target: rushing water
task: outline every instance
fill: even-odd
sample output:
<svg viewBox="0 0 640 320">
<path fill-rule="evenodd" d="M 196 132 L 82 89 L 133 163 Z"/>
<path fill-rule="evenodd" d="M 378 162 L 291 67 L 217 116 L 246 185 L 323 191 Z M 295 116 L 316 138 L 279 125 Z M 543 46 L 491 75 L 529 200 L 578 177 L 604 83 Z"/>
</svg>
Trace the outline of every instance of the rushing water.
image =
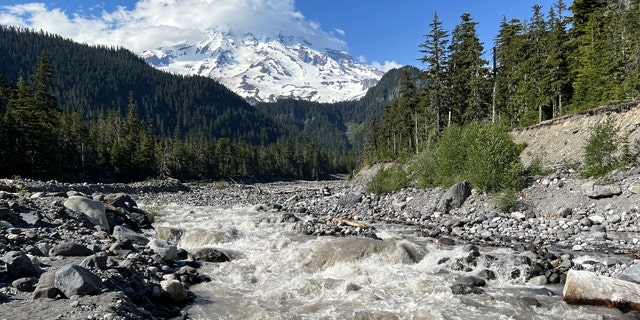
<svg viewBox="0 0 640 320">
<path fill-rule="evenodd" d="M 205 247 L 218 248 L 234 259 L 225 263 L 206 263 L 200 271 L 211 277 L 213 281 L 190 287 L 198 297 L 188 313 L 195 319 L 624 319 L 623 314 L 614 309 L 568 305 L 561 301 L 562 286 L 548 287 L 557 294 L 553 296 L 538 295 L 520 278 L 510 279 L 511 270 L 527 271 L 513 258 L 511 250 L 482 248 L 480 252 L 492 254 L 497 260 L 485 261 L 482 255 L 473 272 L 451 271 L 455 261 L 468 255 L 461 246 L 443 247 L 428 239 L 415 236 L 408 227 L 384 225 L 376 226 L 383 241 L 361 238 L 306 237 L 294 230 L 292 223 L 276 223 L 281 213 L 257 211 L 245 208 L 188 207 L 172 204 L 162 207 L 156 226 L 182 228 L 185 232 L 178 245 L 187 250 Z M 460 275 L 474 275 L 486 266 L 495 271 L 499 279 L 488 281 L 484 295 L 453 295 L 450 287 Z M 540 308 L 527 305 L 521 297 L 533 297 L 541 303 Z"/>
</svg>

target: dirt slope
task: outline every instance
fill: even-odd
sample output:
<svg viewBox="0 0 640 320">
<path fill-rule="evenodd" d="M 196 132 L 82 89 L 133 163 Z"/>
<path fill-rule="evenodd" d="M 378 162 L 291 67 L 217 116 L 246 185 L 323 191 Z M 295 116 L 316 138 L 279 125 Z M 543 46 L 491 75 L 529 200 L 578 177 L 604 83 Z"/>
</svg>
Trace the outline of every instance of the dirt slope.
<svg viewBox="0 0 640 320">
<path fill-rule="evenodd" d="M 640 137 L 640 103 L 636 102 L 602 107 L 571 115 L 545 121 L 535 126 L 511 131 L 516 143 L 526 143 L 527 146 L 520 156 L 525 167 L 536 157 L 541 157 L 545 167 L 556 167 L 561 166 L 565 163 L 582 162 L 584 145 L 591 134 L 593 128 L 599 123 L 608 118 L 613 118 L 621 133 L 629 132 L 629 141 L 633 142 Z"/>
</svg>

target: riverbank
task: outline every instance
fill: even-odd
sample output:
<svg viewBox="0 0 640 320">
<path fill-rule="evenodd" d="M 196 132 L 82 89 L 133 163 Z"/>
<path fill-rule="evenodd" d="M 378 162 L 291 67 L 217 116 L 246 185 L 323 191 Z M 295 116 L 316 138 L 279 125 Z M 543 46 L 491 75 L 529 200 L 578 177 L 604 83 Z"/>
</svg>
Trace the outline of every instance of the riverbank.
<svg viewBox="0 0 640 320">
<path fill-rule="evenodd" d="M 617 173 L 607 182 L 580 179 L 577 174 L 568 170 L 558 170 L 546 176 L 537 177 L 519 194 L 517 211 L 506 213 L 497 212 L 491 197 L 462 184 L 448 190 L 410 188 L 388 195 L 380 196 L 364 192 L 364 186 L 341 180 L 313 182 L 304 181 L 244 184 L 221 182 L 190 184 L 162 181 L 131 184 L 98 185 L 24 181 L 4 181 L 1 194 L 0 254 L 5 262 L 0 266 L 1 318 L 34 319 L 66 318 L 99 319 L 131 319 L 188 317 L 189 304 L 195 297 L 188 290 L 193 284 L 209 280 L 207 274 L 199 272 L 203 260 L 218 261 L 234 257 L 230 254 L 213 251 L 199 256 L 173 245 L 180 242 L 185 230 L 165 224 L 153 228 L 141 216 L 162 214 L 162 208 L 170 204 L 179 207 L 244 208 L 250 212 L 268 212 L 262 222 L 246 221 L 294 231 L 304 237 L 365 238 L 383 242 L 398 238 L 397 231 L 422 239 L 432 247 L 456 247 L 466 252 L 463 257 L 443 260 L 439 265 L 449 272 L 462 272 L 489 283 L 496 277 L 547 289 L 556 295 L 562 295 L 556 286 L 564 284 L 568 270 L 585 270 L 609 277 L 626 277 L 637 282 L 638 244 L 640 237 L 640 173 L 635 169 Z M 99 279 L 96 289 L 89 294 L 64 295 L 65 288 L 38 286 L 44 274 L 69 266 L 82 265 Z M 104 204 L 109 227 L 100 227 L 65 204 L 79 196 Z M 491 251 L 484 248 L 503 248 L 519 261 L 521 268 L 491 270 Z M 50 250 L 63 243 L 74 243 L 84 247 L 81 255 L 69 255 Z M 479 292 L 478 282 L 462 282 L 449 288 L 459 294 Z M 9 252 L 22 252 L 34 267 L 26 261 L 20 272 L 13 271 L 12 257 L 24 255 Z M 532 294 L 525 299 L 533 305 L 544 305 L 545 298 Z M 425 256 L 419 250 L 407 255 L 416 263 Z M 45 298 L 33 300 L 34 292 L 44 292 Z M 170 297 L 170 283 L 180 292 Z"/>
</svg>

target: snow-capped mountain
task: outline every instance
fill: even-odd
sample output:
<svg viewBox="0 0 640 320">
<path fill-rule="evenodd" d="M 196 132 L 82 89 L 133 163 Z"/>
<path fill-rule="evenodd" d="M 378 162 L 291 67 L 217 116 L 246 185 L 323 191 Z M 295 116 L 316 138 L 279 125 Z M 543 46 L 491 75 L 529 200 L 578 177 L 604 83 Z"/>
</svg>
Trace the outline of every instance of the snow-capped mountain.
<svg viewBox="0 0 640 320">
<path fill-rule="evenodd" d="M 313 49 L 311 44 L 303 40 L 281 35 L 276 37 L 258 36 L 249 33 L 239 36 L 234 34 L 229 30 L 209 29 L 207 40 L 197 43 L 187 41 L 179 45 L 146 51 L 141 54 L 146 61 L 157 68 L 179 74 L 208 76 L 218 81 L 250 102 L 272 102 L 285 97 L 320 102 L 332 102 L 356 99 L 364 95 L 368 89 L 376 84 L 383 74 L 380 70 L 356 62 L 349 53 L 330 49 L 320 50 Z"/>
</svg>

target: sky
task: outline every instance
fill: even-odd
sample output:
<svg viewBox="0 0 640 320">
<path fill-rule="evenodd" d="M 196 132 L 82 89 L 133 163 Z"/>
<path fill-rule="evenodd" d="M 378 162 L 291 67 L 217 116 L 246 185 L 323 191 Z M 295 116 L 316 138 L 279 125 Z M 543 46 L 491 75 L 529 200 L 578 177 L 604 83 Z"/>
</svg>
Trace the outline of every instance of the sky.
<svg viewBox="0 0 640 320">
<path fill-rule="evenodd" d="M 461 13 L 468 12 L 477 24 L 477 32 L 486 52 L 490 52 L 502 18 L 528 20 L 532 15 L 532 6 L 540 4 L 545 15 L 557 0 L 324 0 L 79 0 L 56 0 L 41 2 L 10 0 L 3 0 L 0 4 L 0 24 L 26 27 L 50 32 L 83 43 L 122 46 L 136 52 L 179 43 L 187 39 L 206 39 L 205 30 L 216 25 L 228 25 L 236 33 L 272 34 L 287 33 L 305 39 L 318 49 L 329 48 L 348 51 L 360 62 L 386 70 L 403 65 L 423 67 L 419 60 L 422 55 L 418 46 L 425 41 L 424 35 L 430 31 L 429 26 L 436 11 L 443 24 L 443 28 L 450 33 L 459 22 Z M 568 7 L 572 0 L 565 0 Z"/>
</svg>

